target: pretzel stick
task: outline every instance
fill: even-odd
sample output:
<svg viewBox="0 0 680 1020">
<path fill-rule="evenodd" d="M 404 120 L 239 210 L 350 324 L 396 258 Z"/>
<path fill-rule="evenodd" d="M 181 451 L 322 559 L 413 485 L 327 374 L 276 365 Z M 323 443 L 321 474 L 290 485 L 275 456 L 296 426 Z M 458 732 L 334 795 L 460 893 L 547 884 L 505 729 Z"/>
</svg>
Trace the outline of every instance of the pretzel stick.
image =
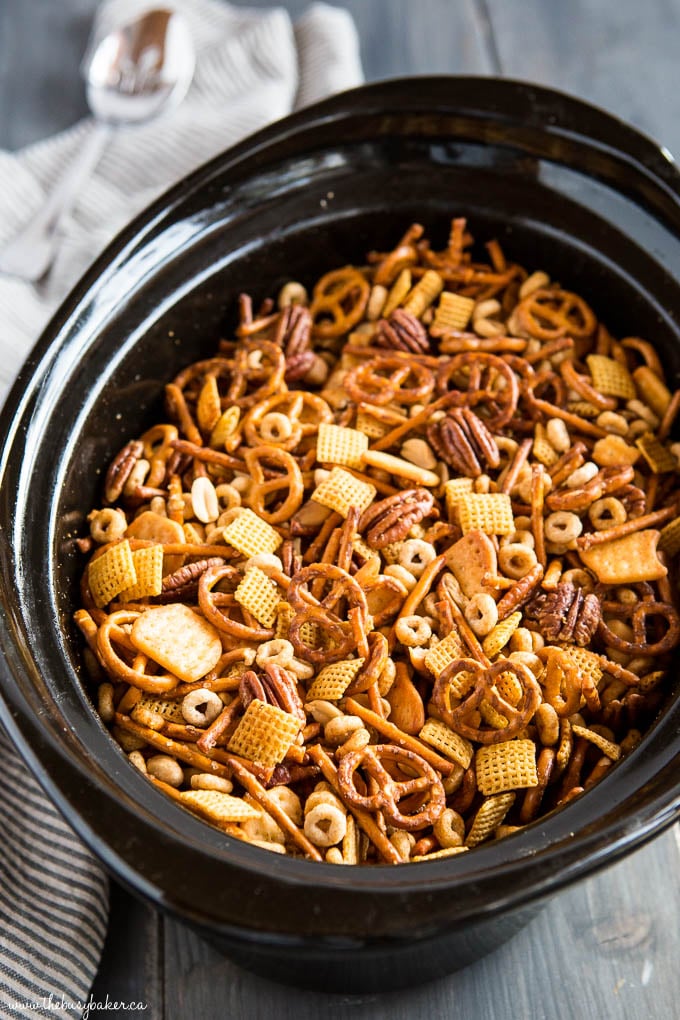
<svg viewBox="0 0 680 1020">
<path fill-rule="evenodd" d="M 497 604 L 498 616 L 501 621 L 527 602 L 543 578 L 544 571 L 541 563 L 536 563 L 527 574 L 515 583 L 512 588 L 507 591 Z"/>
<path fill-rule="evenodd" d="M 661 442 L 665 440 L 669 435 L 674 423 L 680 408 L 680 389 L 674 392 L 670 402 L 664 414 L 656 434 Z"/>
<path fill-rule="evenodd" d="M 596 438 L 605 438 L 608 434 L 606 430 L 592 423 L 578 415 L 572 413 L 548 401 L 538 398 L 532 398 L 532 406 L 541 411 L 549 417 L 555 417 L 560 418 L 573 428 L 586 435 Z"/>
<path fill-rule="evenodd" d="M 544 569 L 547 564 L 544 536 L 544 520 L 543 513 L 544 509 L 545 487 L 544 470 L 541 464 L 532 464 L 531 497 L 532 504 L 531 515 L 531 528 L 534 536 L 536 557 Z"/>
<path fill-rule="evenodd" d="M 335 511 L 332 511 L 323 523 L 318 534 L 306 551 L 303 557 L 304 563 L 309 564 L 316 562 L 334 529 L 341 523 L 343 519 L 341 515 Z"/>
<path fill-rule="evenodd" d="M 512 462 L 508 469 L 500 491 L 504 494 L 509 494 L 516 483 L 519 474 L 527 459 L 533 444 L 533 440 L 527 438 L 521 444 L 516 452 Z"/>
<path fill-rule="evenodd" d="M 448 598 L 450 610 L 454 622 L 460 634 L 467 645 L 473 657 L 487 667 L 491 665 L 491 661 L 484 651 L 481 644 L 470 627 L 463 613 L 453 599 Z"/>
<path fill-rule="evenodd" d="M 370 650 L 367 641 L 367 637 L 363 610 L 358 606 L 349 610 L 348 616 L 350 621 L 359 656 L 367 660 L 370 658 Z"/>
<path fill-rule="evenodd" d="M 178 790 L 166 783 L 147 773 L 146 778 L 157 788 L 193 814 L 205 821 L 205 817 L 196 811 L 191 803 L 186 801 Z M 222 831 L 231 836 L 239 839 L 244 840 L 244 834 L 235 822 L 220 822 L 213 820 L 209 824 L 217 827 Z"/>
<path fill-rule="evenodd" d="M 154 748 L 175 757 L 189 765 L 223 778 L 231 778 L 231 771 L 223 765 L 209 757 L 197 751 L 192 747 L 163 735 L 154 730 L 136 723 L 127 716 L 117 711 L 114 717 L 115 724 L 122 729 L 135 735 L 144 740 Z"/>
<path fill-rule="evenodd" d="M 577 538 L 576 543 L 580 549 L 588 549 L 594 546 L 604 544 L 641 530 L 661 524 L 673 519 L 677 516 L 677 505 L 673 505 L 639 517 L 631 519 L 604 531 L 588 533 Z"/>
<path fill-rule="evenodd" d="M 283 831 L 287 833 L 307 857 L 319 862 L 323 861 L 323 857 L 312 843 L 308 840 L 303 831 L 296 826 L 290 818 L 273 799 L 269 799 L 265 789 L 251 772 L 232 756 L 229 761 L 233 774 L 244 788 L 266 813 L 270 815 Z"/>
<path fill-rule="evenodd" d="M 345 466 L 343 469 L 356 478 L 375 487 L 382 495 L 389 496 L 398 494 L 401 490 L 382 480 L 361 472 L 356 469 Z"/>
<path fill-rule="evenodd" d="M 175 384 L 171 383 L 166 386 L 166 398 L 173 411 L 177 416 L 179 428 L 189 439 L 194 444 L 199 445 L 203 442 L 202 437 L 188 409 L 183 391 Z"/>
<path fill-rule="evenodd" d="M 206 753 L 213 748 L 235 718 L 242 705 L 241 697 L 238 694 L 229 705 L 225 707 L 202 734 L 197 742 L 198 749 Z"/>
<path fill-rule="evenodd" d="M 574 342 L 572 338 L 568 337 L 562 337 L 552 341 L 542 344 L 538 351 L 531 353 L 523 354 L 524 359 L 531 365 L 547 359 L 560 352 L 574 347 Z"/>
<path fill-rule="evenodd" d="M 577 442 L 566 452 L 557 461 L 548 471 L 553 483 L 553 488 L 558 487 L 570 474 L 584 463 L 584 455 L 587 451 L 585 445 L 581 442 Z"/>
<path fill-rule="evenodd" d="M 383 423 L 394 427 L 405 423 L 409 420 L 407 416 L 396 412 L 386 407 L 360 402 L 357 406 L 357 410 L 372 417 Z"/>
<path fill-rule="evenodd" d="M 396 864 L 403 863 L 401 856 L 386 836 L 381 830 L 368 811 L 342 801 L 387 863 Z M 342 794 L 336 768 L 326 751 L 319 744 L 309 748 L 308 753 L 320 768 L 325 779 L 342 799 Z"/>
<path fill-rule="evenodd" d="M 407 597 L 397 619 L 414 614 L 419 604 L 427 595 L 431 589 L 437 576 L 446 563 L 446 554 L 441 554 L 428 564 L 412 590 Z"/>
<path fill-rule="evenodd" d="M 460 397 L 456 391 L 445 395 L 426 406 L 423 410 L 389 432 L 370 446 L 372 450 L 379 451 L 388 449 L 409 432 L 427 422 L 434 411 L 446 408 L 455 403 Z"/>
<path fill-rule="evenodd" d="M 247 473 L 247 467 L 244 461 L 210 448 L 205 448 L 197 444 L 183 440 L 172 440 L 171 445 L 177 452 L 187 454 L 200 461 L 213 464 L 244 473 Z"/>
<path fill-rule="evenodd" d="M 351 713 L 358 716 L 395 744 L 418 755 L 445 776 L 450 775 L 454 769 L 454 764 L 440 756 L 428 746 L 417 738 L 406 733 L 370 709 L 364 706 L 350 697 L 345 697 L 344 703 Z M 310 754 L 312 749 L 308 749 Z"/>
</svg>

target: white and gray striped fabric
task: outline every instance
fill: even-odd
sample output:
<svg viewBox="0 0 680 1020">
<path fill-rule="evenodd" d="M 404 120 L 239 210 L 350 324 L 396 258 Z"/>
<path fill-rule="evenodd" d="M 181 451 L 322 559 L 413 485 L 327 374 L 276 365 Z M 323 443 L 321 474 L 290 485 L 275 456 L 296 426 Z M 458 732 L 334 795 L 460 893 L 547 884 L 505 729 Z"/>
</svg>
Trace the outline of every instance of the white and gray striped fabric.
<svg viewBox="0 0 680 1020">
<path fill-rule="evenodd" d="M 59 257 L 47 280 L 36 286 L 0 277 L 0 403 L 38 335 L 63 296 L 114 234 L 135 214 L 172 183 L 242 137 L 301 106 L 362 82 L 357 33 L 346 10 L 315 2 L 295 25 L 282 8 L 257 11 L 212 0 L 173 0 L 168 5 L 180 11 L 188 20 L 197 48 L 197 70 L 188 97 L 178 109 L 152 123 L 116 134 L 65 224 Z M 102 870 L 49 803 L 18 760 L 5 735 L 0 731 L 0 968 L 0 1017 L 80 1016 L 97 969 L 106 928 L 108 889 Z M 93 127 L 88 120 L 65 132 L 16 153 L 0 152 L 0 244 L 9 239 L 39 205 Z M 110 0 L 99 9 L 94 31 L 95 40 L 111 27 L 159 3 L 136 0 Z"/>
</svg>

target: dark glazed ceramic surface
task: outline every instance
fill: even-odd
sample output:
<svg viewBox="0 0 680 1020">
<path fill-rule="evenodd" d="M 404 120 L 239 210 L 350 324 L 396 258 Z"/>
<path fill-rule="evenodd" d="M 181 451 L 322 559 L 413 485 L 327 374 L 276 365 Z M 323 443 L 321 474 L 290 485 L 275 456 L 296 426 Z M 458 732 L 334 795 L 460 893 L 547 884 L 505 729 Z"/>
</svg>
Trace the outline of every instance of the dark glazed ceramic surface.
<svg viewBox="0 0 680 1020">
<path fill-rule="evenodd" d="M 379 986 L 390 959 L 400 958 L 404 984 L 445 972 L 509 937 L 526 906 L 642 843 L 677 818 L 680 704 L 670 703 L 640 747 L 587 796 L 501 843 L 427 865 L 346 869 L 280 857 L 229 839 L 169 802 L 132 769 L 93 713 L 80 661 L 80 645 L 71 623 L 81 562 L 74 545 L 88 509 L 99 497 L 101 470 L 121 445 L 160 415 L 162 386 L 181 366 L 212 351 L 217 338 L 235 322 L 236 297 L 244 288 L 260 299 L 291 277 L 310 283 L 324 270 L 394 244 L 409 222 L 419 220 L 443 243 L 451 216 L 465 214 L 480 241 L 497 236 L 510 256 L 583 293 L 615 333 L 648 335 L 658 344 L 672 377 L 680 371 L 680 193 L 678 171 L 652 143 L 606 114 L 553 91 L 492 79 L 436 78 L 389 82 L 356 90 L 304 111 L 254 136 L 181 183 L 132 224 L 96 263 L 56 316 L 33 353 L 3 412 L 0 511 L 2 718 L 46 789 L 84 838 L 123 882 L 217 939 L 242 961 L 299 980 L 314 959 L 327 985 L 360 959 L 374 962 L 372 974 L 355 973 L 355 987 Z M 429 952 L 435 935 L 446 956 Z"/>
</svg>

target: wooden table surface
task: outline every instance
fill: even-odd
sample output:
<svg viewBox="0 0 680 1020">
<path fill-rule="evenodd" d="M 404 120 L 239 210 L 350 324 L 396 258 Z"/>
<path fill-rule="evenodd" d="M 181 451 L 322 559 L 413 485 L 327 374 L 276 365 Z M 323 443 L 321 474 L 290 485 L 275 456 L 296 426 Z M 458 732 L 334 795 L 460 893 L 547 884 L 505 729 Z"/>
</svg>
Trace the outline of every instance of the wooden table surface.
<svg viewBox="0 0 680 1020">
<path fill-rule="evenodd" d="M 680 846 L 677 827 L 618 865 L 562 893 L 510 943 L 466 970 L 431 985 L 405 992 L 357 997 L 318 994 L 284 988 L 241 971 L 180 924 L 166 920 L 113 885 L 110 928 L 94 993 L 96 999 L 145 1000 L 147 1020 L 270 1020 L 310 1020 L 322 1013 L 340 1020 L 422 1020 L 445 1017 L 566 1020 L 672 1020 L 680 1015 Z M 577 94 L 614 112 L 680 154 L 680 74 L 677 55 L 680 5 L 670 0 L 568 0 L 344 0 L 359 26 L 366 79 L 421 73 L 480 73 L 532 80 Z M 4 0 L 0 5 L 0 148 L 15 149 L 71 124 L 86 112 L 78 67 L 97 0 Z M 283 0 L 294 17 L 305 8 L 307 0 Z"/>
</svg>

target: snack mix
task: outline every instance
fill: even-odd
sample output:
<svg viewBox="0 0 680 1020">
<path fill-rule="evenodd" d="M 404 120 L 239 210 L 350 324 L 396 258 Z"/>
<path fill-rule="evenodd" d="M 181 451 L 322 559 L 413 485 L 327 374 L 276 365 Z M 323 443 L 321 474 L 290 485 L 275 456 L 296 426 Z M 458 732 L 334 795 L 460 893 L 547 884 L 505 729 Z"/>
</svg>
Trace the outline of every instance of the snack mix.
<svg viewBox="0 0 680 1020">
<path fill-rule="evenodd" d="M 78 542 L 88 557 L 76 621 L 86 641 L 85 663 L 98 684 L 98 712 L 132 763 L 154 786 L 226 834 L 271 851 L 336 864 L 406 863 L 447 857 L 512 833 L 586 792 L 638 744 L 668 695 L 668 668 L 680 635 L 670 564 L 680 549 L 679 444 L 670 440 L 680 395 L 670 390 L 652 343 L 634 336 L 615 339 L 580 295 L 508 261 L 497 241 L 486 244 L 487 262 L 474 261 L 465 219 L 453 220 L 447 248 L 436 252 L 414 223 L 391 252 L 369 254 L 366 266 L 337 268 L 321 277 L 311 293 L 292 281 L 254 312 L 251 298 L 242 294 L 236 338 L 221 341 L 216 357 L 187 366 L 166 388 L 165 420 L 126 444 L 107 471 L 101 508 L 89 513 L 90 536 Z"/>
</svg>

